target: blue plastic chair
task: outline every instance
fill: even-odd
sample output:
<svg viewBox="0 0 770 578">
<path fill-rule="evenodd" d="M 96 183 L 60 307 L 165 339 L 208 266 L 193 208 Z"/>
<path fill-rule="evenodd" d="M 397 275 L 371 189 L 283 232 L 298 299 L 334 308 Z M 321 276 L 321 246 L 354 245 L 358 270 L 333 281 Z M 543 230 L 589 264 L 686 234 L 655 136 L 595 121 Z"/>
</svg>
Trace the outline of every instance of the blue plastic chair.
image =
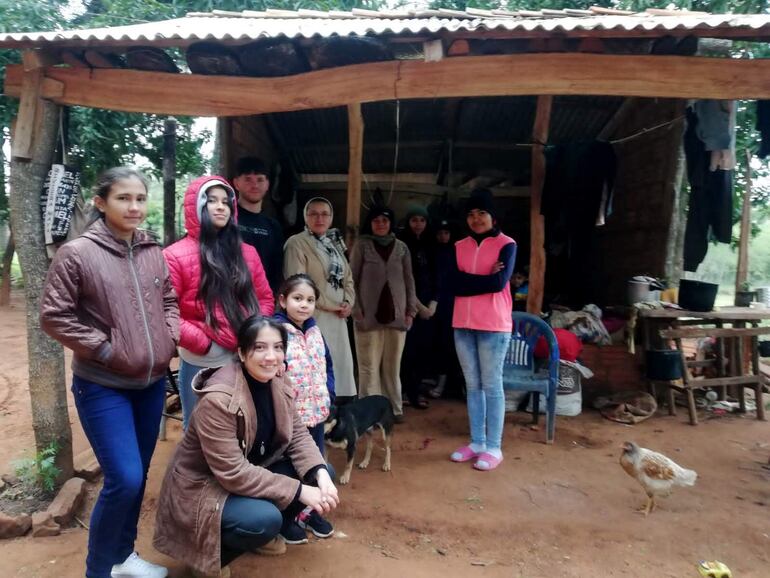
<svg viewBox="0 0 770 578">
<path fill-rule="evenodd" d="M 503 389 L 533 392 L 533 423 L 537 424 L 539 417 L 540 394 L 544 394 L 546 401 L 546 443 L 553 443 L 555 432 L 555 410 L 559 365 L 559 350 L 555 334 L 549 325 L 537 316 L 521 312 L 512 312 L 513 326 L 511 344 L 505 358 L 503 372 Z M 541 335 L 545 337 L 549 351 L 548 359 L 535 361 L 534 350 Z"/>
</svg>

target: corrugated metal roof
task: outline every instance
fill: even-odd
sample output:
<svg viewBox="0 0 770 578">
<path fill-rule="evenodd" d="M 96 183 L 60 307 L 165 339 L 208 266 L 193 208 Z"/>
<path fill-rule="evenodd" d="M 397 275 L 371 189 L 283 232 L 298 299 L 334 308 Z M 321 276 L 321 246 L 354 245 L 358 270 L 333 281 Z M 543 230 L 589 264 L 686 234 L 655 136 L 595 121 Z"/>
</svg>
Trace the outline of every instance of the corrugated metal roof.
<svg viewBox="0 0 770 578">
<path fill-rule="evenodd" d="M 404 100 L 399 103 L 398 136 L 396 130 L 396 101 L 366 103 L 362 109 L 365 125 L 363 166 L 366 173 L 388 173 L 393 170 L 395 142 L 399 142 L 397 172 L 435 173 L 449 139 L 453 142 L 453 167 L 455 171 L 474 173 L 487 169 L 508 172 L 527 182 L 531 160 L 531 150 L 525 146 L 530 140 L 536 105 L 535 96 L 450 99 L 426 99 Z M 346 109 L 342 107 L 326 109 L 270 114 L 271 122 L 281 138 L 281 146 L 291 159 L 296 170 L 301 173 L 346 173 L 348 169 L 348 130 Z M 575 96 L 559 96 L 554 99 L 549 142 L 553 144 L 594 139 L 625 100 L 619 97 Z"/>
<path fill-rule="evenodd" d="M 596 9 L 592 11 L 554 10 L 507 12 L 468 9 L 464 12 L 445 10 L 433 10 L 405 12 L 354 10 L 350 12 L 283 11 L 194 13 L 183 18 L 125 26 L 93 29 L 4 34 L 0 36 L 0 46 L 27 46 L 31 44 L 91 45 L 134 44 L 181 46 L 200 40 L 234 42 L 276 37 L 305 38 L 340 36 L 379 36 L 498 31 L 524 37 L 536 33 L 551 33 L 568 36 L 580 36 L 588 33 L 610 37 L 617 33 L 627 36 L 631 33 L 664 35 L 676 30 L 705 34 L 722 31 L 742 31 L 747 35 L 770 35 L 770 15 L 739 15 L 725 14 L 711 15 L 693 12 L 671 12 L 650 10 L 646 13 L 634 14 Z"/>
</svg>

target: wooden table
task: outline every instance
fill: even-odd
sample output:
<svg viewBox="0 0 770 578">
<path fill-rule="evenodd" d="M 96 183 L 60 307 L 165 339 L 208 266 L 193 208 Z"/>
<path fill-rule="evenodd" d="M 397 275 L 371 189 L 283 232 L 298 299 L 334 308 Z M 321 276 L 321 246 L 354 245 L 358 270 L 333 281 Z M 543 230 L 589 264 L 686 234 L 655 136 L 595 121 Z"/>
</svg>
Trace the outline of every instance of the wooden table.
<svg viewBox="0 0 770 578">
<path fill-rule="evenodd" d="M 760 322 L 770 319 L 770 309 L 755 309 L 739 307 L 724 307 L 710 312 L 699 312 L 671 309 L 642 309 L 638 311 L 645 350 L 654 348 L 665 349 L 673 339 L 682 359 L 683 375 L 682 382 L 650 382 L 654 394 L 656 385 L 662 385 L 668 388 L 669 413 L 675 416 L 674 397 L 673 389 L 682 391 L 687 395 L 690 423 L 696 426 L 698 422 L 693 390 L 705 388 L 719 388 L 720 399 L 725 399 L 727 387 L 737 388 L 741 411 L 746 412 L 744 388 L 751 387 L 755 393 L 757 419 L 765 420 L 765 413 L 762 398 L 762 391 L 765 380 L 759 368 L 758 335 L 770 335 L 770 327 L 759 327 Z M 716 338 L 717 359 L 701 361 L 687 360 L 682 345 L 682 338 Z M 716 365 L 718 378 L 694 379 L 690 368 Z M 744 352 L 745 344 L 749 342 L 750 360 L 750 372 L 744 371 Z"/>
</svg>

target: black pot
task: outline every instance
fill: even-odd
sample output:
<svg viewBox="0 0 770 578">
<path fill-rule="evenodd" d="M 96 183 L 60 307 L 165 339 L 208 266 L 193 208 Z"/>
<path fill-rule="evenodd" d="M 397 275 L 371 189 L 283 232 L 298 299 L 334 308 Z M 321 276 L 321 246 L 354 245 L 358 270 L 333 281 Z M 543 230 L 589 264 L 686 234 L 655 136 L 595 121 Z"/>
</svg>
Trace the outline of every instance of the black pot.
<svg viewBox="0 0 770 578">
<path fill-rule="evenodd" d="M 680 280 L 678 304 L 685 310 L 705 312 L 712 311 L 717 295 L 719 285 L 717 284 L 691 280 Z"/>
<path fill-rule="evenodd" d="M 734 305 L 740 307 L 749 307 L 751 302 L 755 299 L 756 292 L 752 291 L 737 291 L 735 295 Z"/>
<path fill-rule="evenodd" d="M 762 341 L 758 343 L 759 356 L 763 357 L 770 357 L 770 341 Z"/>
<path fill-rule="evenodd" d="M 683 373 L 681 355 L 678 350 L 647 350 L 646 355 L 646 371 L 648 379 L 660 381 L 670 381 L 682 378 Z"/>
</svg>

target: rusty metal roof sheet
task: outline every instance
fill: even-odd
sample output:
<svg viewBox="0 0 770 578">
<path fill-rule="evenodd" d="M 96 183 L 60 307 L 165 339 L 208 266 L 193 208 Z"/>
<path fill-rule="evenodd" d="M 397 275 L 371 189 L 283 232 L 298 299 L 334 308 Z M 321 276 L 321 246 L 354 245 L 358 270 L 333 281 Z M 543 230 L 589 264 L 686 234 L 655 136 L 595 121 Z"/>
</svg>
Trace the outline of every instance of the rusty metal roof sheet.
<svg viewBox="0 0 770 578">
<path fill-rule="evenodd" d="M 380 36 L 499 31 L 514 37 L 550 33 L 567 36 L 592 34 L 610 37 L 616 34 L 665 35 L 675 31 L 706 35 L 723 31 L 740 32 L 744 35 L 770 36 L 770 14 L 743 15 L 653 10 L 638 14 L 597 8 L 591 10 L 489 11 L 468 8 L 465 12 L 450 10 L 398 11 L 372 11 L 355 9 L 349 12 L 334 11 L 326 12 L 305 10 L 293 11 L 278 10 L 233 12 L 191 13 L 187 17 L 118 27 L 5 34 L 0 35 L 0 46 L 12 47 L 44 44 L 81 45 L 137 44 L 170 46 L 183 45 L 200 40 L 235 42 L 277 37 L 298 38 L 324 38 L 334 36 Z"/>
<path fill-rule="evenodd" d="M 531 160 L 531 151 L 526 145 L 531 142 L 531 127 L 535 117 L 536 98 L 529 96 L 464 98 L 454 102 L 450 99 L 424 99 L 378 102 L 364 104 L 362 110 L 366 127 L 363 164 L 366 173 L 390 173 L 395 168 L 397 172 L 436 173 L 442 152 L 451 138 L 455 170 L 474 173 L 484 169 L 494 169 L 519 175 L 526 180 Z M 299 173 L 346 173 L 348 168 L 348 129 L 346 108 L 336 108 L 270 114 L 274 129 L 281 135 L 281 146 Z M 581 96 L 559 96 L 554 99 L 549 142 L 553 144 L 595 139 L 625 99 L 618 97 Z M 395 142 L 400 144 L 396 160 Z"/>
</svg>

